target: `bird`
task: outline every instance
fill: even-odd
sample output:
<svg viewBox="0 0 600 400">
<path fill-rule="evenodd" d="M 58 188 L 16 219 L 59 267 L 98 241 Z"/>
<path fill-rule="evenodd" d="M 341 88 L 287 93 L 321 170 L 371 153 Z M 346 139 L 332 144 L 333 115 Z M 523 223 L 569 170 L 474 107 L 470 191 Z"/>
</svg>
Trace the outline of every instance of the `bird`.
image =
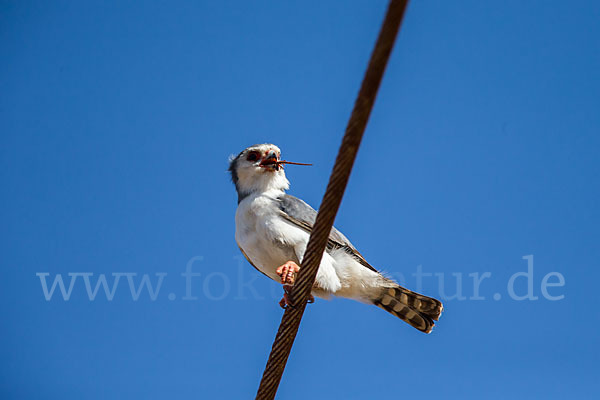
<svg viewBox="0 0 600 400">
<path fill-rule="evenodd" d="M 235 239 L 242 253 L 252 266 L 268 277 L 283 284 L 284 296 L 279 305 L 285 308 L 291 305 L 287 296 L 296 279 L 316 217 L 317 211 L 301 199 L 286 193 L 290 186 L 284 170 L 286 164 L 311 165 L 281 160 L 281 149 L 272 143 L 251 145 L 229 160 L 229 171 L 238 196 L 238 204 L 235 216 Z M 348 298 L 379 307 L 424 333 L 430 333 L 443 310 L 443 304 L 436 299 L 406 289 L 371 266 L 346 237 L 334 227 L 331 231 L 316 277 L 311 296 L 327 299 L 334 297 Z"/>
</svg>

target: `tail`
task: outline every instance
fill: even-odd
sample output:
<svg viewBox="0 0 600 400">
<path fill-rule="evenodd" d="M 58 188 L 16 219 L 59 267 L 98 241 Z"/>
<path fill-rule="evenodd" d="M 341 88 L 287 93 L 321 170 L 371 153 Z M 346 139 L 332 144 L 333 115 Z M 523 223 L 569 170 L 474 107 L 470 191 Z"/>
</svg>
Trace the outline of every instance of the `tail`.
<svg viewBox="0 0 600 400">
<path fill-rule="evenodd" d="M 385 288 L 381 294 L 373 303 L 377 306 L 406 322 L 415 328 L 425 333 L 430 333 L 434 325 L 434 321 L 438 320 L 443 310 L 443 306 L 441 302 L 433 298 L 416 293 L 400 286 L 397 286 L 389 288 Z"/>
</svg>

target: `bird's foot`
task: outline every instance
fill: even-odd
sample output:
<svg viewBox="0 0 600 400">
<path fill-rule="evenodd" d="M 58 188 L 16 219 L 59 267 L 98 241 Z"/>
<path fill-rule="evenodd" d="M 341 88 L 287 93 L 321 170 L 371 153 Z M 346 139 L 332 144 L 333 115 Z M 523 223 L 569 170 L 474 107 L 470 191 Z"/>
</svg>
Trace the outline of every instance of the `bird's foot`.
<svg viewBox="0 0 600 400">
<path fill-rule="evenodd" d="M 293 286 L 288 285 L 284 285 L 283 287 L 284 289 L 284 293 L 283 297 L 280 301 L 279 304 L 281 308 L 285 309 L 289 307 L 294 307 L 294 306 L 291 302 L 290 298 L 290 294 L 292 287 Z M 314 303 L 315 299 L 314 299 L 313 295 L 310 295 L 308 301 L 307 300 L 307 304 Z"/>
<path fill-rule="evenodd" d="M 288 261 L 276 269 L 276 273 L 281 277 L 281 283 L 283 284 L 284 292 L 283 298 L 280 300 L 279 305 L 284 309 L 288 307 L 293 307 L 295 306 L 291 303 L 289 294 L 295 281 L 295 274 L 299 272 L 300 268 L 296 263 L 292 261 Z M 314 298 L 311 294 L 307 303 L 314 303 Z"/>
<path fill-rule="evenodd" d="M 293 285 L 295 280 L 295 273 L 299 272 L 300 268 L 294 261 L 289 261 L 277 268 L 276 271 L 277 275 L 281 277 L 281 283 L 284 285 Z"/>
</svg>

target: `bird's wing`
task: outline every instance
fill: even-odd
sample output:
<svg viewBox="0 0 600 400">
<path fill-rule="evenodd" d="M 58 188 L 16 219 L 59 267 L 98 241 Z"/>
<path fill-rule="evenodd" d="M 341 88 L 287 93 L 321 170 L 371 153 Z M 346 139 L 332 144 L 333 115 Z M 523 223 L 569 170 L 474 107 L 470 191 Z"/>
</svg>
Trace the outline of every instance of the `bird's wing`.
<svg viewBox="0 0 600 400">
<path fill-rule="evenodd" d="M 316 219 L 317 211 L 302 200 L 288 194 L 284 194 L 276 199 L 283 218 L 311 234 Z M 342 249 L 347 253 L 355 258 L 362 265 L 376 272 L 378 272 L 375 268 L 371 266 L 345 236 L 333 226 L 328 239 L 327 250 Z"/>
</svg>

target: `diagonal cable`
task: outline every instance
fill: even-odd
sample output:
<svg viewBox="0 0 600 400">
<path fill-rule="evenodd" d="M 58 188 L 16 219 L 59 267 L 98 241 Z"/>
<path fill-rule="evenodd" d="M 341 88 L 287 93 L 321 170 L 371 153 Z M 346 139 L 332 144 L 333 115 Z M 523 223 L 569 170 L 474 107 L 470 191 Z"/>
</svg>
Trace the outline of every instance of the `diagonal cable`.
<svg viewBox="0 0 600 400">
<path fill-rule="evenodd" d="M 256 399 L 265 400 L 274 399 L 309 297 L 311 292 L 327 241 L 343 196 L 372 108 L 407 5 L 408 0 L 391 0 L 374 49 L 341 144 L 332 173 L 307 246 L 298 277 L 290 295 L 291 303 L 295 305 L 286 309 L 274 342 L 257 394 Z"/>
</svg>

